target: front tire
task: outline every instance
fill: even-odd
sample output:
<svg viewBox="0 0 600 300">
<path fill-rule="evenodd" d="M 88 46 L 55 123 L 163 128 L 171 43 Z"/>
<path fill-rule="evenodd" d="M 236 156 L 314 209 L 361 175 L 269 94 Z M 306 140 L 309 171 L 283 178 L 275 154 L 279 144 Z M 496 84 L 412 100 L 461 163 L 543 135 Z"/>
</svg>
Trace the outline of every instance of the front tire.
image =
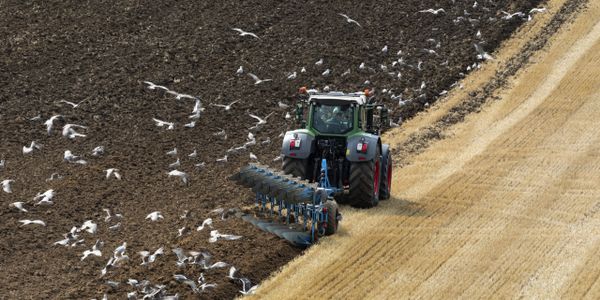
<svg viewBox="0 0 600 300">
<path fill-rule="evenodd" d="M 361 162 L 352 162 L 350 167 L 349 188 L 349 192 L 348 199 L 350 204 L 355 207 L 364 208 L 369 208 L 377 206 L 379 201 L 379 193 L 381 168 L 380 153 L 378 145 L 375 156 L 371 161 Z"/>
</svg>

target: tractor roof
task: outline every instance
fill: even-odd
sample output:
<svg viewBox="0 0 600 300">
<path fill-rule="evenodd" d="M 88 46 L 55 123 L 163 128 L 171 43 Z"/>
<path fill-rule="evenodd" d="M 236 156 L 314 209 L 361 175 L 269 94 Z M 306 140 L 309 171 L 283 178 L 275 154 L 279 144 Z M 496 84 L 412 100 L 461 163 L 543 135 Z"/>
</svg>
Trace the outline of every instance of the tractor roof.
<svg viewBox="0 0 600 300">
<path fill-rule="evenodd" d="M 367 103 L 367 99 L 364 93 L 360 92 L 361 93 L 352 93 L 332 92 L 327 93 L 311 93 L 308 101 L 317 100 L 328 100 L 347 101 L 354 102 L 359 105 L 363 105 Z"/>
</svg>

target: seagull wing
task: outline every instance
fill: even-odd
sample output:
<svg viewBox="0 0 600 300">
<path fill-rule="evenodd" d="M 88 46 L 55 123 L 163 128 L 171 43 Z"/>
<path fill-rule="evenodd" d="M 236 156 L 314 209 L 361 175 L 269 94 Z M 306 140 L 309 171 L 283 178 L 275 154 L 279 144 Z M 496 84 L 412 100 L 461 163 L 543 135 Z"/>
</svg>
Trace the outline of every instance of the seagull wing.
<svg viewBox="0 0 600 300">
<path fill-rule="evenodd" d="M 255 80 L 256 81 L 260 81 L 260 77 L 259 79 L 255 74 L 251 73 L 248 73 L 248 77 L 249 76 Z"/>
<path fill-rule="evenodd" d="M 355 20 L 351 19 L 348 20 L 349 23 L 353 23 L 359 26 L 359 27 L 363 27 Z"/>
<path fill-rule="evenodd" d="M 266 121 L 261 118 L 255 115 L 251 114 L 249 114 L 249 116 L 259 121 L 259 122 L 263 122 Z"/>
</svg>

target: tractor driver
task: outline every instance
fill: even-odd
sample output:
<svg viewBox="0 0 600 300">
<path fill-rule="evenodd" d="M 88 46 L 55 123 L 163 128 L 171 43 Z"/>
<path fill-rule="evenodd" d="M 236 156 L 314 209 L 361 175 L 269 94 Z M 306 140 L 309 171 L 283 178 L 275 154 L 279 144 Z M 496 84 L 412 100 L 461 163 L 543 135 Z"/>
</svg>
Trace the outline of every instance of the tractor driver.
<svg viewBox="0 0 600 300">
<path fill-rule="evenodd" d="M 343 107 L 335 106 L 332 112 L 332 115 L 326 122 L 331 131 L 338 132 L 345 132 L 351 124 L 347 121 L 352 117 L 351 110 L 347 109 L 350 107 Z"/>
</svg>

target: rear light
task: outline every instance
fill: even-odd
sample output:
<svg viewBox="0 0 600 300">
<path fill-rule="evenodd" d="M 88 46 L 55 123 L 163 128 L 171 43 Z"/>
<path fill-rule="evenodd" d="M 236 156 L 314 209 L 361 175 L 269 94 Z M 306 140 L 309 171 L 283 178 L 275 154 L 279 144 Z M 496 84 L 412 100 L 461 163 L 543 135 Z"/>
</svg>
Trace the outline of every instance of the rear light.
<svg viewBox="0 0 600 300">
<path fill-rule="evenodd" d="M 299 139 L 291 139 L 290 142 L 290 146 L 289 144 L 290 150 L 295 150 L 300 149 L 301 145 L 301 139 L 297 138 Z"/>
<path fill-rule="evenodd" d="M 367 153 L 368 145 L 368 143 L 362 142 L 357 144 L 356 151 L 359 153 Z"/>
</svg>

